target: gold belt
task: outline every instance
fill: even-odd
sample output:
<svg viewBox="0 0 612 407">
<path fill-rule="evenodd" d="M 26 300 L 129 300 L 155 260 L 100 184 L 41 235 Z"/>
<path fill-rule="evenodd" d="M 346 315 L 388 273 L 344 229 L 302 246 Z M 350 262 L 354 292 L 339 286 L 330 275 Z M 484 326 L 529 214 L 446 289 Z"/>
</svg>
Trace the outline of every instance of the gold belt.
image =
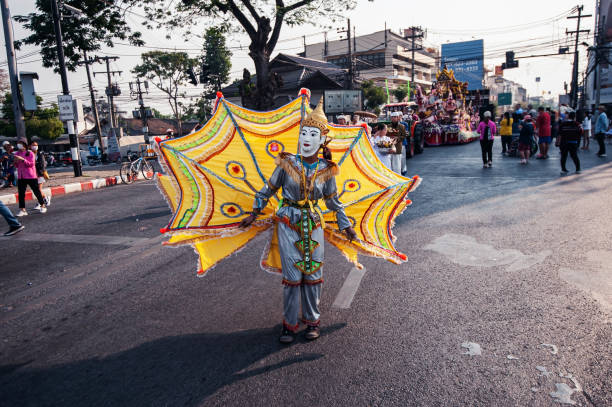
<svg viewBox="0 0 612 407">
<path fill-rule="evenodd" d="M 287 206 L 296 208 L 301 209 L 310 209 L 312 213 L 316 213 L 319 215 L 319 219 L 322 227 L 324 229 L 326 224 L 321 210 L 318 204 L 318 200 L 308 200 L 296 201 L 285 199 L 283 199 L 282 206 Z"/>
</svg>

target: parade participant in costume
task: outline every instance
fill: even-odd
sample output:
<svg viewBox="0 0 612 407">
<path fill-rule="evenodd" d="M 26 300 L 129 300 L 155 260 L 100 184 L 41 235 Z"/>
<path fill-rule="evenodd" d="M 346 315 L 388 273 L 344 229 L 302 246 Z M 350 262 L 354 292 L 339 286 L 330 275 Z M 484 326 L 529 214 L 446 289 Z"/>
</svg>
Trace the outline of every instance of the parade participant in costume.
<svg viewBox="0 0 612 407">
<path fill-rule="evenodd" d="M 301 299 L 302 320 L 307 326 L 305 337 L 310 340 L 317 339 L 319 335 L 320 300 L 321 292 L 323 253 L 323 229 L 321 225 L 322 217 L 318 204 L 318 200 L 324 200 L 327 208 L 336 212 L 338 228 L 344 231 L 351 242 L 356 235 L 338 197 L 335 176 L 338 172 L 338 168 L 329 155 L 324 160 L 318 157 L 319 150 L 326 148 L 327 120 L 322 108 L 322 98 L 317 107 L 303 122 L 298 141 L 300 154 L 296 155 L 285 153 L 278 156 L 276 168 L 266 185 L 257 193 L 253 207 L 253 213 L 243 220 L 239 226 L 244 227 L 251 225 L 267 204 L 269 199 L 278 189 L 282 188 L 282 206 L 275 215 L 280 219 L 278 230 L 278 236 L 282 267 L 284 290 L 284 312 L 283 329 L 279 340 L 283 343 L 292 343 L 299 325 L 300 295 Z"/>
<path fill-rule="evenodd" d="M 400 118 L 402 117 L 402 113 L 398 111 L 391 113 L 391 123 L 386 134 L 390 137 L 395 140 L 395 152 L 391 156 L 391 169 L 398 174 L 402 174 L 402 163 L 406 158 L 404 149 L 402 151 L 403 142 L 407 135 L 406 128 L 400 122 Z M 404 154 L 401 153 L 404 151 Z"/>
<path fill-rule="evenodd" d="M 316 339 L 319 335 L 321 289 L 324 239 L 335 247 L 357 268 L 363 267 L 358 261 L 359 254 L 381 258 L 395 264 L 406 262 L 408 257 L 394 248 L 393 221 L 411 202 L 406 195 L 420 184 L 420 177 L 403 177 L 392 172 L 378 160 L 369 140 L 367 126 L 338 126 L 327 123 L 321 104 L 312 112 L 309 105 L 310 91 L 302 88 L 297 99 L 273 111 L 256 112 L 231 104 L 218 92 L 211 119 L 197 132 L 165 141 L 157 137 L 155 146 L 165 173 L 157 174 L 157 183 L 173 213 L 168 225 L 159 231 L 171 237 L 164 245 L 192 245 L 199 256 L 197 276 L 202 277 L 221 261 L 237 252 L 261 233 L 269 234 L 259 265 L 263 270 L 281 276 L 284 287 L 283 325 L 280 340 L 285 343 L 293 341 L 298 328 L 300 308 L 308 339 Z M 326 146 L 323 159 L 318 156 L 322 146 Z M 339 161 L 331 162 L 331 151 Z M 298 151 L 296 156 L 287 151 Z"/>
<path fill-rule="evenodd" d="M 387 136 L 387 126 L 383 123 L 379 123 L 377 126 L 376 131 L 371 138 L 373 148 L 376 154 L 379 159 L 387 168 L 391 169 L 391 156 L 395 151 L 395 146 L 392 139 Z"/>
</svg>

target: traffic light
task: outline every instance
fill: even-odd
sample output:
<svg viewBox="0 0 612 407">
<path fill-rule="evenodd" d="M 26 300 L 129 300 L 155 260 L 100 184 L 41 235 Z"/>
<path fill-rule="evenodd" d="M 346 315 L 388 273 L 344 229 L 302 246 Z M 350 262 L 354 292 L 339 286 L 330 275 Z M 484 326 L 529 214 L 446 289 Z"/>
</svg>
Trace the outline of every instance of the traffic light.
<svg viewBox="0 0 612 407">
<path fill-rule="evenodd" d="M 514 51 L 507 51 L 506 54 L 506 62 L 502 64 L 502 69 L 505 69 L 516 68 L 520 65 L 518 61 L 514 59 Z"/>
<path fill-rule="evenodd" d="M 189 79 L 189 82 L 193 84 L 194 85 L 198 85 L 198 81 L 193 68 L 189 68 L 185 73 L 186 73 Z"/>
</svg>

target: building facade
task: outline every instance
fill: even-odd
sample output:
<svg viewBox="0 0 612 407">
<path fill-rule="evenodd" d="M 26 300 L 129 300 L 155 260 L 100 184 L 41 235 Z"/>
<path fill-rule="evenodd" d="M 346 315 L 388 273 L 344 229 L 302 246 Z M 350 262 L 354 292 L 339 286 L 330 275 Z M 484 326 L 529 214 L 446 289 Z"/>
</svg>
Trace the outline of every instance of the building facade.
<svg viewBox="0 0 612 407">
<path fill-rule="evenodd" d="M 502 77 L 503 76 L 490 75 L 485 78 L 485 85 L 489 90 L 490 103 L 498 104 L 498 97 L 500 93 L 512 93 L 512 100 L 510 105 L 498 106 L 498 111 L 503 112 L 513 110 L 516 104 L 526 105 L 528 101 L 527 94 L 527 90 L 521 85 L 515 82 Z"/>
<path fill-rule="evenodd" d="M 389 29 L 351 38 L 351 52 L 355 71 L 355 75 L 358 80 L 371 80 L 380 86 L 384 86 L 386 79 L 391 89 L 403 86 L 410 82 L 412 74 L 412 42 L 410 30 L 406 30 L 401 34 L 395 33 Z M 348 40 L 335 40 L 306 45 L 304 53 L 305 57 L 329 62 L 348 70 L 349 64 Z M 430 90 L 439 66 L 439 55 L 436 49 L 420 49 L 414 51 L 414 82 L 426 90 Z M 419 48 L 417 42 L 414 48 Z"/>
</svg>

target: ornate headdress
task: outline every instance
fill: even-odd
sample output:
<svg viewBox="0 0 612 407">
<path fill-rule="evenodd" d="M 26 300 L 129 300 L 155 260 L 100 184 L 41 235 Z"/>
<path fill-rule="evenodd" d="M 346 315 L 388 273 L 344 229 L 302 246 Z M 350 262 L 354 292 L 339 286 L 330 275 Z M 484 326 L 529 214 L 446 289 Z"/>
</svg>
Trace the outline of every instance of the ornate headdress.
<svg viewBox="0 0 612 407">
<path fill-rule="evenodd" d="M 320 129 L 322 135 L 328 134 L 329 130 L 327 126 L 328 122 L 327 118 L 323 110 L 323 97 L 321 97 L 320 101 L 314 110 L 304 119 L 302 123 L 302 127 L 315 127 Z"/>
</svg>

